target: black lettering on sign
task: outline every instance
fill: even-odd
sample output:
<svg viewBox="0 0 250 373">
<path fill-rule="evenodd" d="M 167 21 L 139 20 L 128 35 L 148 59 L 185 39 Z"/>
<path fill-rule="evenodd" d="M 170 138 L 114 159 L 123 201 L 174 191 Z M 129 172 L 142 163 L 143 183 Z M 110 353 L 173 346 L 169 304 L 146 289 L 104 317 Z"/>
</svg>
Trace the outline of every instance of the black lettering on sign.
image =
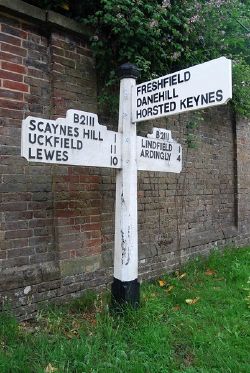
<svg viewBox="0 0 250 373">
<path fill-rule="evenodd" d="M 38 122 L 38 123 L 37 127 L 40 132 L 43 132 L 43 127 L 42 127 L 44 124 L 44 122 Z"/>
<path fill-rule="evenodd" d="M 67 127 L 68 131 L 66 132 L 68 132 L 68 136 L 73 136 L 73 128 L 69 126 Z"/>
<path fill-rule="evenodd" d="M 42 154 L 42 149 L 38 148 L 37 151 L 37 159 L 42 160 L 43 159 Z"/>
<path fill-rule="evenodd" d="M 209 103 L 214 103 L 215 101 L 215 92 L 209 92 Z"/>
<path fill-rule="evenodd" d="M 66 161 L 68 160 L 68 152 L 67 151 L 63 151 L 63 159 L 61 160 Z"/>
<path fill-rule="evenodd" d="M 65 138 L 64 141 L 64 148 L 70 148 L 70 143 L 68 138 Z"/>
<path fill-rule="evenodd" d="M 85 116 L 86 115 L 81 115 L 80 120 L 81 118 L 80 124 L 84 125 L 93 126 L 94 126 L 94 119 L 93 117 Z"/>
<path fill-rule="evenodd" d="M 223 91 L 221 90 L 217 90 L 216 93 L 216 101 L 218 101 L 218 102 L 222 101 L 223 97 Z"/>
<path fill-rule="evenodd" d="M 58 127 L 58 124 L 56 124 L 52 122 L 51 125 L 52 129 L 53 127 L 54 133 L 55 135 Z M 52 133 L 50 126 L 50 125 L 51 124 L 47 123 L 46 129 L 48 126 L 49 130 L 48 132 Z"/>
<path fill-rule="evenodd" d="M 201 103 L 202 105 L 210 103 L 209 102 L 209 97 L 207 93 L 206 94 L 202 94 L 201 97 Z"/>
<path fill-rule="evenodd" d="M 79 115 L 75 113 L 74 114 L 74 123 L 79 123 Z"/>
<path fill-rule="evenodd" d="M 29 133 L 29 143 L 34 144 L 36 143 L 36 134 L 33 134 Z"/>
<path fill-rule="evenodd" d="M 39 135 L 37 138 L 37 140 L 38 144 L 42 146 L 43 144 L 44 146 L 44 140 L 43 142 L 44 135 Z"/>
<path fill-rule="evenodd" d="M 181 151 L 181 147 L 179 145 L 179 154 L 177 158 L 178 161 L 181 161 L 181 153 L 180 155 Z"/>
<path fill-rule="evenodd" d="M 45 154 L 45 159 L 48 160 L 53 160 L 54 156 L 55 150 L 50 151 L 52 150 L 45 150 L 47 149 L 44 150 Z"/>
<path fill-rule="evenodd" d="M 193 97 L 191 96 L 192 97 L 187 97 L 186 101 L 187 99 L 187 106 L 188 108 L 192 108 L 193 106 L 193 102 L 192 101 Z"/>
<path fill-rule="evenodd" d="M 86 115 L 83 114 L 79 116 L 77 113 L 74 113 L 74 123 L 78 123 L 82 125 L 93 126 L 94 126 L 94 117 L 93 117 Z"/>
<path fill-rule="evenodd" d="M 180 102 L 180 109 L 183 110 L 181 109 L 186 109 L 186 99 L 181 99 Z"/>
<path fill-rule="evenodd" d="M 190 80 L 191 74 L 189 71 L 186 71 L 184 74 L 184 79 L 185 83 L 186 81 Z"/>
<path fill-rule="evenodd" d="M 150 107 L 146 110 L 148 110 L 147 115 L 148 116 L 152 116 L 152 108 Z"/>
<path fill-rule="evenodd" d="M 96 131 L 92 129 L 91 130 L 89 129 L 87 130 L 83 129 L 83 138 L 85 138 L 97 141 L 103 141 L 103 138 L 101 136 L 101 131 Z"/>
<path fill-rule="evenodd" d="M 45 142 L 45 146 L 49 146 L 48 145 L 52 147 L 53 146 L 52 143 L 53 136 L 49 136 L 48 138 L 46 135 Z"/>
<path fill-rule="evenodd" d="M 66 136 L 67 132 L 67 130 L 66 126 L 62 126 L 61 124 L 60 129 L 60 135 L 62 135 Z"/>
<path fill-rule="evenodd" d="M 111 165 L 116 166 L 118 163 L 118 159 L 115 155 L 114 157 L 112 156 L 111 156 Z"/>
<path fill-rule="evenodd" d="M 200 95 L 196 96 L 193 97 L 193 98 L 195 102 L 196 106 L 198 106 L 200 97 Z"/>
<path fill-rule="evenodd" d="M 35 156 L 32 155 L 32 150 L 33 149 L 29 148 L 29 153 L 28 151 L 29 155 L 29 159 L 35 159 Z"/>
<path fill-rule="evenodd" d="M 34 124 L 37 122 L 33 119 L 34 120 L 30 120 L 30 123 L 29 130 L 35 130 L 36 129 L 36 125 Z"/>
<path fill-rule="evenodd" d="M 62 152 L 58 150 L 56 152 L 56 161 L 59 161 L 57 162 L 62 161 Z"/>
</svg>

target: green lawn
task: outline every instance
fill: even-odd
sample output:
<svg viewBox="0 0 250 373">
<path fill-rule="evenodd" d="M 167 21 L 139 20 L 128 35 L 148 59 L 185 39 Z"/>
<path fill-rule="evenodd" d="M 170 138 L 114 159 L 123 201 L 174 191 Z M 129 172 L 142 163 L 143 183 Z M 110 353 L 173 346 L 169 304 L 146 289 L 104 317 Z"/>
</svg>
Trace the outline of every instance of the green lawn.
<svg viewBox="0 0 250 373">
<path fill-rule="evenodd" d="M 126 310 L 123 316 L 111 316 L 108 312 L 107 295 L 97 296 L 91 293 L 73 304 L 41 311 L 35 321 L 18 324 L 13 317 L 5 315 L 0 316 L 0 373 L 74 372 L 151 373 L 175 373 L 179 372 L 192 373 L 196 372 L 205 373 L 226 372 L 239 373 L 250 372 L 249 289 L 250 248 L 224 251 L 224 254 L 215 253 L 207 259 L 197 259 L 175 274 L 163 276 L 158 282 L 142 284 L 142 304 L 138 311 Z"/>
</svg>

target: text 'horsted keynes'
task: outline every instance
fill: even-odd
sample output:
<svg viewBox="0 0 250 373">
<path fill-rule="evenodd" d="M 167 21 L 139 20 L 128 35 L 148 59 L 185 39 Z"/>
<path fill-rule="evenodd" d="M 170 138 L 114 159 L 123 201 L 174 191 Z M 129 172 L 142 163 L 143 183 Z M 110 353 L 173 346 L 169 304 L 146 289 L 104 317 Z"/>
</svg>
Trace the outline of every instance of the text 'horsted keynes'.
<svg viewBox="0 0 250 373">
<path fill-rule="evenodd" d="M 232 96 L 231 60 L 221 57 L 198 65 L 137 85 L 132 88 L 132 116 L 134 122 L 138 122 L 165 116 L 175 115 L 183 112 L 201 109 L 208 107 L 225 104 Z"/>
</svg>

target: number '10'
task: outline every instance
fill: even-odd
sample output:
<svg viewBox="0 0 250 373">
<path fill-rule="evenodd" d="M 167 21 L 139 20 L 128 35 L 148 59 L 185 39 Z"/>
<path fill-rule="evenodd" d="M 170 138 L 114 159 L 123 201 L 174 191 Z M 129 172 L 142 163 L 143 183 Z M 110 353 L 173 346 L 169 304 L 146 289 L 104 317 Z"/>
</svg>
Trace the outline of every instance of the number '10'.
<svg viewBox="0 0 250 373">
<path fill-rule="evenodd" d="M 118 159 L 115 155 L 114 158 L 112 155 L 111 158 L 111 164 L 112 166 L 116 166 L 118 163 Z"/>
</svg>

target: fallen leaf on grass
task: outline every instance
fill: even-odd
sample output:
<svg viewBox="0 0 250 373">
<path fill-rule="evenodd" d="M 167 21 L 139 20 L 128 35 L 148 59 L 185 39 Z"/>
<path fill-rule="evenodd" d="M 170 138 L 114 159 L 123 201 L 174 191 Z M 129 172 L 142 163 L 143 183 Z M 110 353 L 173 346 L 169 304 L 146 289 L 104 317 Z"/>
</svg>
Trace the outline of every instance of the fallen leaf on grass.
<svg viewBox="0 0 250 373">
<path fill-rule="evenodd" d="M 69 332 L 65 334 L 68 339 L 77 338 L 79 338 L 79 335 L 77 330 L 70 330 Z"/>
<path fill-rule="evenodd" d="M 212 276 L 216 274 L 216 271 L 212 269 L 208 269 L 205 271 L 205 275 L 210 276 Z"/>
<path fill-rule="evenodd" d="M 180 305 L 175 305 L 177 306 L 173 307 L 173 311 L 179 311 L 181 309 Z"/>
<path fill-rule="evenodd" d="M 190 305 L 196 304 L 200 298 L 201 297 L 197 297 L 193 299 L 186 299 L 185 302 Z"/>
<path fill-rule="evenodd" d="M 171 285 L 165 290 L 168 292 L 172 291 L 174 287 L 175 286 Z"/>
<path fill-rule="evenodd" d="M 158 280 L 158 281 L 160 287 L 164 287 L 166 285 L 166 281 L 164 280 Z"/>
<path fill-rule="evenodd" d="M 47 367 L 45 369 L 45 373 L 52 373 L 58 371 L 58 368 L 53 367 L 50 363 L 49 363 Z"/>
<path fill-rule="evenodd" d="M 176 277 L 179 279 L 185 278 L 184 277 L 188 274 L 184 273 L 183 273 L 179 275 Z"/>
</svg>

